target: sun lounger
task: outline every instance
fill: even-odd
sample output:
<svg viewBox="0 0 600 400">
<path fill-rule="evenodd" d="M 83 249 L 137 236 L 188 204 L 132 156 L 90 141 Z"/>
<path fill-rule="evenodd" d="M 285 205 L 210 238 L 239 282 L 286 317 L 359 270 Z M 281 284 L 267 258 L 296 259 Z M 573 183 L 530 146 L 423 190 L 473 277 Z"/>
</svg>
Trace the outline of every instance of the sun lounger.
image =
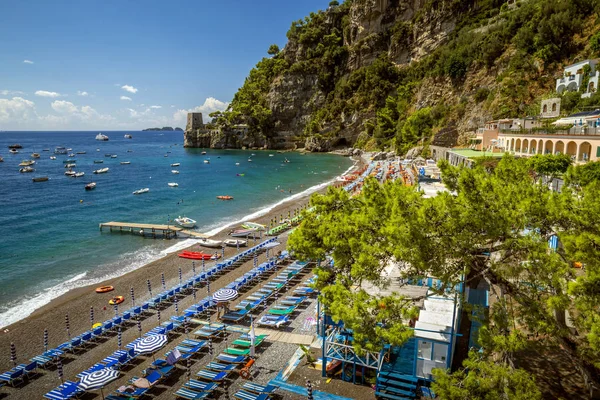
<svg viewBox="0 0 600 400">
<path fill-rule="evenodd" d="M 148 381 L 150 387 L 152 387 L 163 379 L 164 379 L 164 375 L 159 372 L 156 370 L 152 370 L 152 372 L 144 378 Z M 133 376 L 135 377 L 131 378 L 129 382 L 134 385 L 136 381 L 141 378 Z"/>
<path fill-rule="evenodd" d="M 244 390 L 260 394 L 272 394 L 277 388 L 276 386 L 272 385 L 267 385 L 265 386 L 261 385 L 251 382 L 246 382 L 242 387 Z"/>
<path fill-rule="evenodd" d="M 231 312 L 223 315 L 221 318 L 223 320 L 235 322 L 241 321 L 242 319 L 246 318 L 249 312 L 249 310 L 241 310 L 238 312 Z"/>
<path fill-rule="evenodd" d="M 67 351 L 74 352 L 77 348 L 81 346 L 81 342 L 82 343 L 80 338 L 73 338 L 73 339 L 58 346 L 57 349 L 63 351 Z"/>
<path fill-rule="evenodd" d="M 284 315 L 277 316 L 271 315 L 265 315 L 260 318 L 260 319 L 256 321 L 256 324 L 260 326 L 265 326 L 278 328 L 281 326 L 286 324 L 290 322 L 289 317 Z"/>
<path fill-rule="evenodd" d="M 176 346 L 177 350 L 178 350 L 183 354 L 195 354 L 197 353 L 205 347 L 205 345 L 200 345 L 192 347 L 181 346 L 180 344 L 180 346 Z"/>
<path fill-rule="evenodd" d="M 128 387 L 122 391 L 118 389 L 114 392 L 119 396 L 123 396 L 128 399 L 131 398 L 138 398 L 146 394 L 146 392 L 150 389 L 146 388 L 138 388 L 131 386 Z"/>
<path fill-rule="evenodd" d="M 183 385 L 185 386 L 183 387 L 196 391 L 210 392 L 218 388 L 218 383 L 200 381 L 200 380 L 191 379 Z"/>
<path fill-rule="evenodd" d="M 237 364 L 241 364 L 246 362 L 247 358 L 246 356 L 235 356 L 228 354 L 222 353 L 217 356 L 218 360 L 226 363 Z"/>
<path fill-rule="evenodd" d="M 300 297 L 292 298 L 285 298 L 280 301 L 280 304 L 288 306 L 295 306 L 299 305 L 304 302 L 304 300 L 307 298 L 304 296 Z"/>
<path fill-rule="evenodd" d="M 237 346 L 247 348 L 251 347 L 251 340 L 238 339 L 231 343 L 235 346 Z M 264 340 L 264 336 L 263 338 L 257 338 L 259 337 L 255 338 L 255 346 L 259 346 Z"/>
<path fill-rule="evenodd" d="M 82 393 L 82 391 L 79 387 L 77 382 L 67 381 L 55 389 L 45 394 L 44 397 L 48 399 L 55 400 L 63 400 L 70 399 Z"/>
<path fill-rule="evenodd" d="M 249 355 L 250 351 L 250 349 L 242 349 L 231 347 L 229 347 L 223 351 L 227 354 L 239 356 L 245 356 Z"/>
<path fill-rule="evenodd" d="M 194 332 L 194 335 L 202 337 L 211 338 L 215 337 L 224 332 L 225 331 L 225 327 L 224 325 L 216 327 L 206 326 L 197 331 Z"/>
<path fill-rule="evenodd" d="M 34 357 L 30 359 L 31 362 L 35 361 L 36 362 L 38 367 L 45 368 L 48 364 L 52 364 L 56 358 L 62 356 L 63 352 L 59 350 L 53 349 L 55 350 L 50 350 L 40 355 Z"/>
<path fill-rule="evenodd" d="M 199 346 L 203 346 L 203 348 L 206 344 L 206 341 L 200 340 L 189 339 L 185 339 L 181 344 L 184 346 L 192 347 Z"/>
<path fill-rule="evenodd" d="M 223 364 L 215 362 L 211 362 L 205 367 L 208 369 L 219 372 L 228 372 L 232 371 L 237 368 L 237 365 L 231 364 Z"/>
<path fill-rule="evenodd" d="M 266 400 L 269 398 L 268 394 L 258 394 L 250 392 L 244 390 L 240 390 L 233 395 L 234 398 L 241 400 Z"/>
<path fill-rule="evenodd" d="M 22 380 L 23 379 L 24 371 L 23 369 L 14 369 L 10 371 L 8 371 L 0 375 L 0 381 L 4 382 L 12 386 L 17 382 Z"/>
<path fill-rule="evenodd" d="M 296 288 L 294 291 L 295 294 L 305 295 L 309 295 L 314 293 L 315 291 L 315 289 L 307 287 L 298 287 L 300 288 Z"/>
<path fill-rule="evenodd" d="M 269 309 L 267 313 L 271 315 L 289 315 L 293 313 L 296 309 L 296 307 L 295 306 L 291 306 L 289 307 L 284 309 L 280 309 L 274 308 Z"/>
<path fill-rule="evenodd" d="M 204 399 L 210 395 L 210 393 L 208 392 L 197 392 L 190 389 L 183 387 L 185 388 L 180 388 L 175 394 L 176 398 L 181 398 L 189 400 L 199 400 Z"/>
<path fill-rule="evenodd" d="M 197 376 L 201 379 L 206 380 L 212 382 L 220 382 L 224 380 L 227 376 L 229 372 L 216 372 L 208 370 L 201 370 L 195 375 Z"/>
</svg>

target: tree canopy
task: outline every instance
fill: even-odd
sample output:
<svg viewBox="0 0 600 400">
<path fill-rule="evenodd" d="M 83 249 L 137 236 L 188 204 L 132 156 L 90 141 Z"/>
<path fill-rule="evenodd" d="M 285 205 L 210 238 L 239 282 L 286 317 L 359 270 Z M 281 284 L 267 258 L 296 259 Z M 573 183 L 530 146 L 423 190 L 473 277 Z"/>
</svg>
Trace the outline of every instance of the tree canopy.
<svg viewBox="0 0 600 400">
<path fill-rule="evenodd" d="M 390 263 L 401 265 L 405 277 L 435 277 L 443 282 L 440 293 L 453 290 L 457 283 L 464 281 L 466 286 L 476 288 L 482 279 L 489 283 L 497 300 L 477 339 L 484 349 L 483 361 L 493 361 L 503 368 L 513 368 L 515 352 L 527 348 L 531 335 L 540 336 L 549 343 L 558 345 L 590 384 L 596 384 L 600 367 L 600 227 L 600 184 L 598 180 L 582 181 L 578 187 L 565 186 L 561 193 L 552 192 L 535 178 L 530 162 L 506 155 L 492 171 L 480 165 L 472 169 L 451 167 L 446 161 L 439 164 L 448 190 L 428 199 L 415 188 L 403 186 L 400 181 L 381 184 L 370 178 L 366 180 L 360 195 L 352 197 L 343 190 L 330 188 L 325 195 L 314 195 L 311 200 L 315 212 L 307 213 L 301 225 L 290 237 L 289 245 L 301 258 L 322 259 L 329 254 L 334 258 L 333 266 L 316 268 L 321 299 L 334 320 L 341 320 L 355 332 L 355 347 L 378 350 L 384 342 L 400 345 L 412 335 L 406 321 L 417 313 L 411 301 L 397 294 L 386 296 L 370 296 L 362 287 L 363 282 L 384 288 L 387 280 L 381 272 Z M 548 240 L 556 234 L 563 245 L 558 251 L 549 251 Z M 567 310 L 576 329 L 568 329 L 566 321 Z M 584 270 L 573 269 L 574 260 L 584 264 Z M 572 167 L 573 175 L 583 167 Z M 505 369 L 491 369 L 503 375 Z M 481 372 L 489 369 L 480 363 Z"/>
</svg>

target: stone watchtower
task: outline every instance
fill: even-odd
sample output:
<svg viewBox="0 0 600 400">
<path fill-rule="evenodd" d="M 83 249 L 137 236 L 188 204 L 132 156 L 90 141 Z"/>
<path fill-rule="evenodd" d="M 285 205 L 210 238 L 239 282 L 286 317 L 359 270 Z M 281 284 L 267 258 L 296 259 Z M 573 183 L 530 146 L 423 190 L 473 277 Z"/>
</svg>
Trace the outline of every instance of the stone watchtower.
<svg viewBox="0 0 600 400">
<path fill-rule="evenodd" d="M 187 120 L 186 131 L 190 132 L 193 131 L 204 128 L 202 113 L 188 113 L 187 116 Z"/>
</svg>

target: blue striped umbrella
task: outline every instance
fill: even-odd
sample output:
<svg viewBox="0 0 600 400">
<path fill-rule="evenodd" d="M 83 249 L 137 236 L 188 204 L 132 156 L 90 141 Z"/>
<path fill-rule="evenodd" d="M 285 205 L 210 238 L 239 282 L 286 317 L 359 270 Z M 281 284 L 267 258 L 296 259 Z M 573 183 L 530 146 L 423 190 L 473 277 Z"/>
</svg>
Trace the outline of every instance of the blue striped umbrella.
<svg viewBox="0 0 600 400">
<path fill-rule="evenodd" d="M 178 298 L 176 295 L 174 298 L 175 310 L 177 315 L 179 314 L 178 303 Z"/>
<path fill-rule="evenodd" d="M 151 298 L 152 296 L 152 294 L 151 283 L 149 279 L 147 281 L 147 285 L 150 296 Z"/>
<path fill-rule="evenodd" d="M 210 295 L 210 281 L 207 277 L 207 282 L 206 280 L 207 286 L 207 294 Z"/>
<path fill-rule="evenodd" d="M 143 338 L 134 345 L 134 351 L 139 354 L 150 353 L 154 352 L 163 347 L 167 342 L 167 336 L 159 334 L 155 335 L 147 336 Z"/>
<path fill-rule="evenodd" d="M 239 240 L 236 239 L 236 250 L 239 254 L 240 247 L 239 244 Z"/>
<path fill-rule="evenodd" d="M 16 368 L 17 363 L 16 361 L 17 357 L 16 352 L 16 348 L 13 342 L 11 342 L 10 345 L 10 358 Z"/>
<path fill-rule="evenodd" d="M 48 330 L 46 329 L 44 329 L 43 341 L 45 352 L 47 352 L 48 348 Z"/>
<path fill-rule="evenodd" d="M 118 341 L 118 346 L 120 350 L 122 346 L 122 330 L 120 326 L 118 328 L 118 333 L 117 337 Z"/>
<path fill-rule="evenodd" d="M 192 269 L 193 277 L 197 276 L 196 275 L 195 262 L 196 261 L 192 261 Z"/>
<path fill-rule="evenodd" d="M 64 383 L 63 377 L 64 377 L 63 367 L 61 358 L 57 356 L 56 360 L 57 370 L 59 378 L 61 381 L 61 383 Z"/>
<path fill-rule="evenodd" d="M 186 367 L 187 371 L 186 372 L 188 381 L 191 380 L 191 357 L 188 357 L 186 360 Z"/>
<path fill-rule="evenodd" d="M 102 392 L 102 388 L 107 384 L 119 378 L 119 371 L 115 370 L 111 368 L 106 368 L 87 374 L 83 376 L 78 384 L 78 387 L 86 391 L 100 389 Z M 103 393 L 102 394 L 102 398 L 104 398 Z"/>
<path fill-rule="evenodd" d="M 238 294 L 237 290 L 225 288 L 219 290 L 214 293 L 212 297 L 214 301 L 221 302 L 230 301 L 234 299 L 238 296 Z"/>
<path fill-rule="evenodd" d="M 66 328 L 69 339 L 71 338 L 70 333 L 70 331 L 69 316 L 70 315 L 66 314 L 65 317 Z"/>
<path fill-rule="evenodd" d="M 130 289 L 130 293 L 132 302 L 132 306 L 135 307 L 135 302 L 134 289 L 132 286 Z"/>
<path fill-rule="evenodd" d="M 161 273 L 161 281 L 163 289 L 164 290 L 166 290 L 166 286 L 165 281 L 164 273 Z"/>
<path fill-rule="evenodd" d="M 179 282 L 181 286 L 182 283 L 182 270 L 180 266 L 178 270 L 179 276 Z"/>
<path fill-rule="evenodd" d="M 92 305 L 90 308 L 90 320 L 92 327 L 94 324 L 94 310 Z"/>
</svg>

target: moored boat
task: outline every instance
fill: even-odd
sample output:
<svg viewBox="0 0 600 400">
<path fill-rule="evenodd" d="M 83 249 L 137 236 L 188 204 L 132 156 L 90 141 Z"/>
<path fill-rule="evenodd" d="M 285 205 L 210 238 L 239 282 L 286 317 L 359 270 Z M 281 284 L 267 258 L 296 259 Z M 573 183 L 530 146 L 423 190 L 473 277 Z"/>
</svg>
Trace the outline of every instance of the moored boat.
<svg viewBox="0 0 600 400">
<path fill-rule="evenodd" d="M 20 164 L 19 162 L 19 166 L 25 167 L 26 166 L 30 166 L 36 163 L 35 162 L 34 160 L 23 160 Z"/>
<path fill-rule="evenodd" d="M 202 151 L 201 154 L 202 155 L 208 154 L 205 152 L 207 151 Z"/>
<path fill-rule="evenodd" d="M 69 159 L 63 161 L 63 163 L 73 163 L 77 161 L 74 159 L 69 158 Z"/>
<path fill-rule="evenodd" d="M 94 160 L 95 165 L 96 164 L 100 164 L 103 163 L 103 160 Z"/>
<path fill-rule="evenodd" d="M 205 164 L 209 164 L 210 163 L 210 159 L 205 159 L 204 162 Z"/>
<path fill-rule="evenodd" d="M 69 170 L 64 173 L 67 176 L 73 176 L 77 173 L 75 171 Z"/>
<path fill-rule="evenodd" d="M 224 195 L 219 195 L 221 196 L 216 196 L 217 199 L 224 200 L 233 200 L 233 197 L 232 196 Z"/>
<path fill-rule="evenodd" d="M 179 171 L 177 170 L 172 170 L 171 172 L 174 174 L 179 174 Z"/>
<path fill-rule="evenodd" d="M 247 245 L 247 241 L 246 240 L 236 239 L 228 239 L 223 242 L 226 246 L 234 247 L 238 247 L 237 246 L 243 247 Z"/>
<path fill-rule="evenodd" d="M 0 162 L 4 162 L 3 158 L 0 156 Z"/>
<path fill-rule="evenodd" d="M 9 153 L 13 154 L 17 154 L 20 152 L 17 149 L 13 148 L 12 147 L 9 151 Z"/>
<path fill-rule="evenodd" d="M 75 163 L 71 163 L 69 164 L 65 164 L 64 168 L 65 167 L 66 168 L 72 168 L 76 167 L 76 164 Z"/>
<path fill-rule="evenodd" d="M 128 139 L 132 139 L 133 138 L 131 134 L 126 134 L 125 133 L 124 138 Z"/>
<path fill-rule="evenodd" d="M 212 248 L 218 248 L 222 247 L 223 243 L 222 241 L 209 239 L 203 238 L 204 239 L 200 239 L 198 243 L 202 246 Z"/>
<path fill-rule="evenodd" d="M 174 167 L 179 167 L 180 165 L 180 163 L 173 163 L 169 166 Z"/>
<path fill-rule="evenodd" d="M 110 168 L 107 167 L 103 168 L 96 170 L 93 171 L 94 174 L 99 174 L 106 173 L 110 170 L 108 169 Z"/>
<path fill-rule="evenodd" d="M 247 237 L 256 234 L 257 231 L 254 229 L 241 229 L 239 230 L 235 230 L 230 232 L 229 235 L 233 237 Z"/>
<path fill-rule="evenodd" d="M 265 230 L 266 228 L 266 226 L 258 223 L 252 222 L 244 222 L 243 224 L 242 222 L 242 227 L 246 229 L 253 229 L 258 231 L 259 230 Z"/>
<path fill-rule="evenodd" d="M 48 181 L 49 179 L 49 177 L 45 176 L 41 177 L 36 177 L 32 178 L 32 181 L 35 182 L 41 182 Z"/>
<path fill-rule="evenodd" d="M 31 157 L 34 158 L 40 158 L 40 154 L 39 153 L 35 153 L 35 152 L 31 154 Z"/>
<path fill-rule="evenodd" d="M 74 153 L 70 153 L 69 155 L 68 153 L 68 157 L 75 157 L 75 154 Z"/>
<path fill-rule="evenodd" d="M 119 163 L 122 165 L 128 165 L 132 163 L 129 161 L 124 161 Z"/>
<path fill-rule="evenodd" d="M 169 185 L 167 186 L 172 187 L 178 187 L 178 183 L 174 182 L 171 182 L 167 184 Z"/>
<path fill-rule="evenodd" d="M 22 145 L 18 144 L 13 144 L 8 146 L 9 149 L 22 149 L 23 147 Z"/>
<path fill-rule="evenodd" d="M 96 135 L 95 139 L 99 141 L 108 141 L 109 139 L 109 137 L 101 133 L 98 133 L 98 135 Z"/>
<path fill-rule="evenodd" d="M 29 166 L 25 166 L 25 167 L 19 169 L 19 172 L 24 173 L 30 173 L 35 171 L 35 169 Z"/>
<path fill-rule="evenodd" d="M 111 158 L 117 158 L 117 156 L 118 155 L 115 154 L 111 155 Z"/>
<path fill-rule="evenodd" d="M 67 154 L 68 152 L 66 148 L 61 146 L 59 146 L 55 148 L 54 153 L 57 154 Z"/>
<path fill-rule="evenodd" d="M 86 151 L 78 151 L 80 152 L 76 152 L 76 154 L 86 154 Z"/>
<path fill-rule="evenodd" d="M 134 195 L 137 195 L 149 192 L 149 188 L 142 188 L 144 189 L 140 189 L 133 192 Z"/>
<path fill-rule="evenodd" d="M 188 217 L 184 217 L 180 216 L 177 218 L 175 218 L 175 222 L 179 225 L 186 228 L 192 228 L 196 225 L 196 221 Z"/>
<path fill-rule="evenodd" d="M 91 182 L 85 185 L 85 190 L 91 190 L 95 189 L 96 185 L 96 183 L 95 182 Z"/>
<path fill-rule="evenodd" d="M 56 157 L 54 156 L 50 156 L 50 160 L 56 160 Z"/>
</svg>

